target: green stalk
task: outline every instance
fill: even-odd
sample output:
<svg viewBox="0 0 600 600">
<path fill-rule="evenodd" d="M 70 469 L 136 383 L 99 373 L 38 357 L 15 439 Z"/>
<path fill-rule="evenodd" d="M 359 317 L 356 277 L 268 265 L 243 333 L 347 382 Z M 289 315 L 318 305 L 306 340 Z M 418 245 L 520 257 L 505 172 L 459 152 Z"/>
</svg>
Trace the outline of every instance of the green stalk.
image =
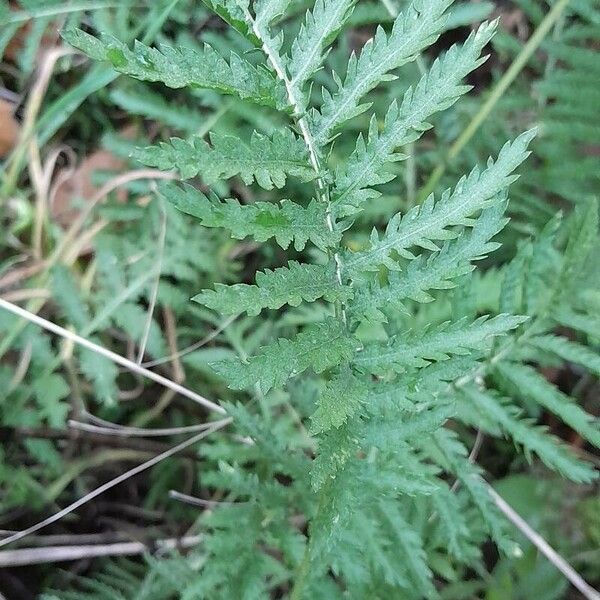
<svg viewBox="0 0 600 600">
<path fill-rule="evenodd" d="M 445 172 L 447 164 L 451 162 L 459 154 L 491 112 L 498 102 L 538 48 L 569 2 L 569 0 L 559 0 L 552 8 L 539 25 L 510 66 L 498 82 L 492 92 L 466 128 L 451 146 L 444 161 L 435 168 L 419 195 L 418 201 L 422 201 L 435 190 L 437 184 Z"/>
<path fill-rule="evenodd" d="M 310 544 L 310 540 L 307 542 L 302 561 L 298 569 L 293 588 L 290 595 L 290 600 L 301 600 L 309 571 L 311 559 Z"/>
</svg>

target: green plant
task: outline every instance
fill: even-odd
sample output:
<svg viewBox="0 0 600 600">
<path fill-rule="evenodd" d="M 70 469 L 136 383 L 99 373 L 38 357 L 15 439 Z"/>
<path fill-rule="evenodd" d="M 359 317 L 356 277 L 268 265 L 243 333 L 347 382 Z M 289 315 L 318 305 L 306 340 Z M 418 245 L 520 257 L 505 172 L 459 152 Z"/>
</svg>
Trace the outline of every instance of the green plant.
<svg viewBox="0 0 600 600">
<path fill-rule="evenodd" d="M 496 437 L 505 436 L 563 476 L 583 484 L 596 478 L 593 468 L 536 422 L 541 409 L 551 412 L 593 445 L 600 445 L 599 424 L 574 401 L 546 380 L 534 367 L 567 360 L 599 374 L 595 309 L 599 297 L 597 253 L 598 209 L 596 202 L 584 203 L 563 223 L 555 217 L 538 236 L 522 241 L 512 262 L 486 271 L 473 267 L 500 246 L 494 239 L 506 225 L 507 190 L 527 156 L 532 130 L 503 146 L 484 168 L 475 168 L 454 187 L 390 218 L 385 229 L 363 236 L 359 222 L 368 206 L 378 202 L 381 187 L 394 181 L 396 164 L 407 157 L 397 151 L 420 139 L 435 114 L 451 107 L 469 88 L 463 80 L 483 63 L 482 53 L 496 26 L 488 23 L 439 57 L 417 84 L 388 106 L 382 123 L 373 111 L 367 134 L 349 142 L 352 124 L 371 108 L 366 96 L 434 42 L 443 28 L 449 0 L 421 0 L 401 13 L 388 34 L 381 30 L 348 62 L 343 80 L 329 72 L 321 95 L 313 89 L 332 44 L 351 14 L 350 0 L 319 0 L 292 39 L 279 34 L 289 4 L 283 0 L 255 2 L 213 0 L 207 3 L 242 36 L 241 51 L 224 55 L 212 46 L 150 47 L 137 42 L 133 49 L 111 37 L 97 38 L 80 30 L 67 32 L 64 38 L 93 58 L 109 62 L 117 71 L 145 81 L 216 91 L 260 106 L 275 124 L 272 132 L 223 133 L 172 140 L 138 150 L 134 156 L 146 165 L 178 171 L 182 178 L 200 177 L 203 185 L 160 184 L 158 195 L 208 228 L 228 229 L 232 237 L 265 243 L 270 268 L 257 272 L 253 283 L 217 284 L 193 300 L 228 317 L 248 313 L 226 336 L 237 357 L 215 362 L 212 369 L 233 392 L 217 386 L 238 435 L 237 440 L 216 437 L 204 445 L 203 486 L 226 493 L 226 499 L 201 521 L 207 536 L 178 582 L 183 598 L 266 597 L 270 592 L 289 594 L 291 598 L 436 597 L 442 580 L 457 581 L 468 567 L 479 568 L 481 543 L 489 536 L 509 555 L 519 553 L 465 444 L 470 427 Z M 235 198 L 217 184 L 235 177 L 259 187 L 260 200 L 248 202 L 242 192 Z M 556 335 L 557 324 L 576 332 L 576 340 Z M 180 248 L 170 266 L 175 270 L 185 261 Z M 157 564 L 149 577 L 170 576 Z M 119 248 L 119 240 L 111 239 L 108 248 Z M 77 324 L 77 307 L 68 319 Z M 164 584 L 166 598 L 174 589 Z"/>
</svg>

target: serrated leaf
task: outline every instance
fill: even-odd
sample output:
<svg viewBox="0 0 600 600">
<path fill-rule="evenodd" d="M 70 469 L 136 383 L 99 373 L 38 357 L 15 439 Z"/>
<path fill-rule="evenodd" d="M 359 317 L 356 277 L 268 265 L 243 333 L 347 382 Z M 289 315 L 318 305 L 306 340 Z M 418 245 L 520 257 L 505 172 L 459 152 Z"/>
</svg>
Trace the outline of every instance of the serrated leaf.
<svg viewBox="0 0 600 600">
<path fill-rule="evenodd" d="M 402 371 L 407 368 L 422 367 L 432 362 L 445 360 L 454 355 L 468 355 L 473 350 L 484 350 L 495 336 L 501 335 L 517 327 L 528 318 L 506 315 L 499 315 L 492 318 L 483 316 L 469 324 L 464 320 L 453 323 L 445 323 L 419 337 L 410 337 L 405 334 L 396 336 L 387 343 L 371 344 L 356 356 L 354 363 L 359 369 L 375 374 L 384 373 L 389 370 Z"/>
<path fill-rule="evenodd" d="M 597 199 L 581 205 L 576 206 L 571 223 L 571 231 L 565 252 L 561 275 L 561 286 L 560 293 L 563 295 L 569 291 L 584 271 L 583 267 L 587 260 L 590 253 L 598 242 L 599 205 Z"/>
<path fill-rule="evenodd" d="M 128 334 L 130 338 L 138 342 L 143 338 L 148 317 L 148 310 L 140 304 L 132 302 L 123 302 L 113 313 L 111 319 L 117 326 L 122 328 Z M 161 330 L 155 320 L 151 318 L 146 347 L 146 351 L 148 355 L 156 357 L 164 356 L 167 352 L 167 346 Z"/>
<path fill-rule="evenodd" d="M 378 448 L 382 451 L 389 452 L 402 452 L 412 440 L 419 440 L 429 436 L 440 428 L 456 413 L 453 405 L 441 403 L 437 405 L 406 414 L 399 418 L 375 420 L 365 422 L 362 428 L 362 442 L 366 448 Z"/>
<path fill-rule="evenodd" d="M 251 235 L 256 241 L 263 242 L 274 237 L 278 244 L 286 250 L 293 240 L 295 250 L 303 250 L 308 240 L 323 250 L 335 246 L 341 240 L 341 234 L 327 228 L 327 216 L 325 203 L 312 200 L 306 208 L 289 200 L 283 200 L 277 204 L 261 202 L 243 205 L 236 199 L 221 200 L 214 196 L 209 199 L 203 193 L 189 185 L 181 186 L 171 183 L 159 187 L 161 194 L 180 211 L 199 218 L 205 227 L 221 227 L 229 229 L 234 238 L 243 239 Z"/>
<path fill-rule="evenodd" d="M 306 83 L 319 68 L 325 59 L 324 49 L 332 42 L 348 17 L 355 0 L 317 0 L 311 12 L 307 11 L 305 20 L 293 42 L 287 67 L 291 76 L 290 85 L 294 92 L 294 96 L 303 99 L 299 109 L 304 110 L 308 100 L 303 93 L 303 89 Z"/>
<path fill-rule="evenodd" d="M 351 309 L 356 316 L 385 321 L 385 316 L 380 312 L 381 308 L 402 310 L 404 302 L 409 299 L 417 302 L 428 303 L 434 299 L 427 291 L 434 289 L 449 289 L 456 286 L 456 279 L 472 271 L 475 267 L 471 261 L 480 260 L 498 248 L 499 244 L 489 240 L 506 225 L 509 219 L 502 217 L 507 203 L 499 203 L 483 212 L 470 232 L 464 232 L 455 240 L 445 243 L 440 252 L 420 256 L 409 263 L 405 271 L 394 271 L 389 273 L 387 285 L 374 284 L 357 292 Z"/>
<path fill-rule="evenodd" d="M 596 315 L 580 313 L 563 306 L 558 306 L 553 316 L 556 321 L 562 325 L 583 333 L 597 339 L 600 339 L 600 318 Z"/>
<path fill-rule="evenodd" d="M 467 458 L 467 450 L 458 439 L 455 433 L 446 428 L 441 428 L 434 435 L 435 443 L 442 451 L 450 469 L 464 487 L 469 496 L 471 501 L 477 508 L 480 516 L 489 534 L 502 551 L 509 556 L 515 556 L 518 551 L 518 547 L 508 536 L 506 530 L 506 522 L 496 506 L 488 490 L 487 485 L 481 476 L 481 471 L 477 465 L 471 463 Z"/>
<path fill-rule="evenodd" d="M 348 368 L 343 368 L 334 378 L 329 381 L 317 400 L 317 407 L 311 418 L 311 433 L 316 434 L 324 432 L 334 428 L 338 428 L 346 422 L 348 418 L 357 413 L 368 396 L 368 387 L 363 380 L 356 378 Z"/>
<path fill-rule="evenodd" d="M 65 427 L 66 417 L 70 409 L 69 403 L 62 401 L 70 394 L 70 387 L 61 375 L 55 373 L 51 373 L 38 378 L 33 382 L 32 391 L 35 398 L 40 409 L 40 416 L 47 421 L 49 426 L 60 428 Z"/>
<path fill-rule="evenodd" d="M 522 311 L 524 278 L 526 270 L 527 256 L 527 246 L 521 246 L 518 250 L 516 255 L 504 268 L 504 272 L 500 294 L 499 303 L 500 309 L 504 312 L 517 312 Z"/>
<path fill-rule="evenodd" d="M 229 95 L 233 95 L 257 104 L 285 110 L 288 105 L 283 85 L 264 67 L 256 67 L 235 53 L 230 53 L 229 62 L 207 44 L 197 49 L 185 46 L 175 48 L 164 45 L 158 49 L 149 47 L 137 40 L 132 50 L 125 44 L 111 36 L 104 36 L 100 39 L 77 28 L 61 33 L 65 41 L 94 59 L 110 63 L 115 70 L 126 75 L 142 80 L 163 83 L 170 88 L 194 87 L 212 90 Z"/>
<path fill-rule="evenodd" d="M 350 361 L 359 344 L 337 320 L 330 318 L 325 321 L 310 326 L 291 339 L 281 338 L 275 342 L 260 349 L 258 354 L 249 358 L 246 363 L 239 360 L 218 362 L 212 365 L 215 371 L 223 377 L 232 389 L 248 389 L 257 384 L 264 394 L 274 387 L 281 387 L 289 378 L 297 375 L 310 368 L 319 373 L 340 363 Z"/>
<path fill-rule="evenodd" d="M 585 411 L 568 396 L 564 394 L 531 367 L 525 365 L 513 363 L 498 363 L 496 367 L 497 371 L 503 379 L 511 384 L 511 388 L 516 396 L 532 400 L 556 415 L 566 424 L 595 446 L 600 448 L 600 422 Z"/>
<path fill-rule="evenodd" d="M 287 176 L 292 176 L 304 181 L 309 181 L 315 178 L 315 173 L 310 165 L 305 144 L 288 129 L 282 128 L 275 131 L 270 137 L 254 131 L 248 145 L 235 136 L 210 133 L 210 145 L 199 136 L 186 140 L 172 137 L 169 143 L 162 142 L 158 145 L 138 149 L 132 156 L 144 164 L 166 170 L 177 169 L 184 180 L 200 174 L 205 183 L 209 185 L 221 179 L 227 179 L 239 175 L 248 186 L 255 182 L 266 190 L 285 186 Z"/>
<path fill-rule="evenodd" d="M 349 274 L 365 271 L 377 270 L 382 264 L 393 270 L 398 268 L 397 262 L 390 257 L 392 250 L 411 260 L 414 256 L 408 249 L 416 245 L 434 251 L 439 249 L 433 241 L 455 238 L 457 233 L 447 228 L 454 225 L 472 226 L 476 223 L 470 216 L 477 211 L 486 208 L 500 199 L 499 194 L 518 177 L 511 174 L 528 156 L 527 146 L 535 134 L 534 129 L 523 134 L 511 143 L 507 143 L 502 149 L 496 162 L 489 159 L 487 169 L 481 172 L 478 168 L 473 169 L 467 178 L 463 176 L 453 191 L 446 190 L 437 203 L 432 193 L 423 204 L 414 208 L 405 215 L 398 214 L 391 219 L 382 237 L 373 229 L 369 248 L 364 251 L 346 254 L 345 267 Z"/>
<path fill-rule="evenodd" d="M 63 265 L 56 265 L 51 272 L 51 284 L 53 297 L 57 303 L 60 311 L 64 317 L 75 327 L 79 329 L 83 328 L 90 320 L 90 316 L 89 311 L 82 299 L 79 289 L 73 276 L 67 267 Z"/>
<path fill-rule="evenodd" d="M 536 426 L 532 421 L 521 418 L 517 408 L 508 404 L 508 402 L 489 391 L 480 390 L 472 386 L 467 386 L 460 391 L 476 409 L 483 412 L 488 418 L 499 425 L 504 432 L 525 449 L 527 455 L 536 454 L 545 465 L 573 481 L 580 483 L 593 481 L 597 476 L 593 467 L 578 459 L 567 446 L 561 443 L 559 439 L 549 433 L 546 427 Z"/>
<path fill-rule="evenodd" d="M 257 0 L 254 7 L 256 16 L 255 18 L 256 28 L 262 32 L 266 32 L 273 21 L 284 14 L 289 5 L 291 0 Z"/>
<path fill-rule="evenodd" d="M 378 26 L 375 36 L 365 44 L 358 58 L 353 53 L 348 64 L 346 76 L 343 83 L 337 78 L 337 89 L 331 94 L 324 89 L 321 112 L 311 114 L 311 128 L 315 133 L 317 144 L 323 146 L 331 137 L 335 129 L 341 124 L 364 111 L 369 105 L 359 105 L 361 98 L 379 83 L 393 78 L 389 73 L 412 59 L 427 46 L 434 42 L 443 28 L 445 10 L 451 4 L 451 0 L 422 0 L 410 6 L 397 18 L 389 35 L 382 28 Z"/>
<path fill-rule="evenodd" d="M 318 491 L 326 484 L 328 480 L 335 478 L 337 472 L 344 468 L 347 462 L 355 457 L 360 448 L 358 439 L 352 430 L 353 428 L 346 423 L 340 427 L 331 429 L 326 432 L 319 437 L 319 451 L 317 456 L 312 463 L 310 476 L 313 490 Z"/>
<path fill-rule="evenodd" d="M 427 563 L 427 555 L 424 548 L 424 540 L 402 516 L 400 506 L 396 503 L 380 501 L 378 508 L 384 514 L 386 526 L 393 532 L 396 542 L 395 547 L 399 552 L 408 575 L 411 590 L 418 591 L 419 595 L 424 598 L 436 597 L 437 593 L 432 581 L 433 575 Z"/>
<path fill-rule="evenodd" d="M 329 302 L 344 301 L 350 297 L 351 289 L 341 285 L 337 282 L 334 264 L 324 265 L 301 264 L 295 261 L 290 261 L 287 267 L 281 267 L 274 270 L 267 269 L 256 274 L 256 285 L 236 284 L 229 286 L 217 283 L 214 290 L 205 290 L 193 298 L 193 300 L 223 314 L 234 315 L 245 311 L 250 315 L 258 315 L 263 308 L 278 309 L 284 305 L 297 306 L 303 302 L 313 302 L 319 298 L 323 298 Z"/>
<path fill-rule="evenodd" d="M 587 369 L 597 376 L 600 376 L 600 354 L 583 345 L 560 336 L 548 335 L 543 335 L 527 339 L 528 343 L 544 351 L 555 355 L 567 361 L 578 364 Z"/>
<path fill-rule="evenodd" d="M 79 365 L 82 373 L 88 380 L 92 382 L 96 399 L 99 403 L 107 405 L 115 405 L 118 398 L 118 389 L 116 384 L 116 380 L 119 374 L 118 367 L 110 360 L 88 349 L 82 348 L 79 353 Z"/>
<path fill-rule="evenodd" d="M 380 194 L 370 187 L 388 182 L 395 177 L 386 167 L 389 163 L 404 159 L 404 155 L 395 153 L 395 149 L 418 139 L 430 126 L 427 119 L 435 113 L 444 110 L 456 102 L 471 87 L 461 83 L 464 78 L 484 61 L 479 54 L 495 32 L 495 24 L 486 23 L 470 36 L 463 46 L 452 46 L 446 54 L 436 60 L 427 74 L 423 76 L 415 88 L 408 88 L 399 107 L 395 100 L 388 109 L 381 133 L 376 117 L 372 117 L 367 141 L 360 135 L 355 149 L 347 163 L 338 170 L 333 194 L 335 214 L 344 215 L 357 211 L 363 202 Z"/>
<path fill-rule="evenodd" d="M 248 7 L 248 0 L 202 0 L 206 6 L 214 12 L 225 21 L 254 44 L 259 47 L 260 41 L 252 31 L 246 20 L 244 9 Z"/>
<path fill-rule="evenodd" d="M 431 501 L 434 508 L 440 524 L 440 529 L 446 540 L 447 547 L 450 554 L 460 560 L 467 560 L 469 554 L 473 552 L 469 547 L 469 542 L 470 534 L 468 522 L 462 506 L 458 499 L 457 495 L 452 492 L 449 487 L 445 485 L 441 485 L 435 494 L 431 494 Z"/>
</svg>

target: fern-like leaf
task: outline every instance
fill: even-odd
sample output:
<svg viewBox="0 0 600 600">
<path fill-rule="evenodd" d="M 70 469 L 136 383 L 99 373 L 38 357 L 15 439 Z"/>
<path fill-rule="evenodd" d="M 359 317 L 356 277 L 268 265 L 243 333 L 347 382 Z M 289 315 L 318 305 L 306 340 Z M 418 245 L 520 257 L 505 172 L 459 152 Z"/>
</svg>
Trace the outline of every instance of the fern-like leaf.
<svg viewBox="0 0 600 600">
<path fill-rule="evenodd" d="M 273 237 L 285 250 L 293 240 L 295 250 L 303 250 L 308 240 L 324 251 L 340 241 L 341 233 L 329 231 L 326 225 L 326 208 L 324 203 L 314 200 L 305 208 L 289 200 L 283 200 L 278 204 L 260 202 L 244 205 L 235 199 L 221 200 L 214 196 L 209 199 L 203 193 L 189 185 L 163 184 L 159 189 L 165 198 L 181 211 L 199 218 L 205 227 L 220 227 L 229 229 L 233 237 L 240 239 L 250 236 L 261 243 Z"/>
<path fill-rule="evenodd" d="M 472 226 L 475 222 L 470 216 L 477 211 L 490 205 L 499 200 L 499 193 L 518 177 L 513 172 L 528 156 L 527 146 L 536 132 L 532 130 L 521 135 L 511 143 L 507 143 L 502 149 L 496 161 L 489 160 L 487 169 L 482 172 L 476 167 L 468 176 L 461 179 L 453 191 L 447 190 L 436 203 L 432 193 L 421 206 L 416 207 L 405 215 L 398 214 L 390 220 L 385 233 L 381 238 L 374 229 L 371 235 L 369 248 L 363 251 L 349 254 L 344 264 L 351 275 L 361 271 L 377 270 L 382 264 L 393 270 L 398 268 L 398 263 L 389 256 L 393 250 L 410 260 L 415 257 L 408 249 L 414 246 L 420 246 L 433 251 L 439 250 L 434 240 L 453 239 L 457 234 L 447 228 L 454 225 Z"/>
<path fill-rule="evenodd" d="M 499 363 L 496 368 L 503 380 L 510 383 L 510 388 L 516 396 L 528 399 L 537 403 L 556 415 L 566 424 L 596 447 L 600 447 L 600 422 L 589 414 L 579 406 L 573 402 L 571 398 L 560 391 L 535 370 L 528 366 L 510 362 L 512 363 Z"/>
<path fill-rule="evenodd" d="M 518 552 L 518 547 L 508 536 L 506 530 L 506 522 L 500 513 L 487 489 L 487 485 L 482 478 L 480 469 L 467 459 L 467 451 L 463 444 L 459 441 L 455 433 L 447 429 L 439 429 L 433 436 L 436 445 L 442 450 L 449 469 L 458 479 L 464 487 L 472 502 L 477 508 L 480 516 L 488 532 L 497 545 L 509 556 L 516 556 Z"/>
<path fill-rule="evenodd" d="M 432 362 L 446 360 L 453 355 L 467 355 L 472 350 L 483 350 L 493 338 L 519 326 L 527 318 L 500 314 L 494 318 L 481 317 L 471 323 L 467 323 L 463 320 L 452 324 L 445 323 L 419 337 L 396 336 L 387 343 L 371 344 L 356 356 L 355 363 L 360 369 L 375 374 L 384 373 L 391 369 L 400 372 L 411 367 L 424 367 Z"/>
<path fill-rule="evenodd" d="M 355 415 L 368 396 L 368 386 L 360 379 L 354 376 L 348 368 L 343 368 L 335 377 L 330 380 L 317 401 L 317 408 L 311 419 L 311 433 L 316 434 L 340 427 L 351 416 Z"/>
<path fill-rule="evenodd" d="M 413 4 L 398 16 L 389 35 L 382 28 L 378 26 L 375 36 L 366 43 L 358 58 L 353 54 L 349 60 L 345 81 L 337 80 L 338 89 L 331 94 L 323 89 L 323 103 L 320 113 L 311 114 L 312 130 L 316 132 L 316 140 L 318 145 L 322 146 L 330 139 L 335 129 L 343 123 L 366 110 L 370 104 L 359 104 L 362 97 L 381 82 L 395 78 L 389 73 L 411 60 L 426 47 L 435 41 L 442 29 L 445 20 L 444 13 L 453 0 L 423 0 L 417 4 Z"/>
<path fill-rule="evenodd" d="M 303 99 L 300 109 L 305 109 L 307 100 L 303 93 L 303 89 L 306 83 L 322 64 L 325 57 L 323 50 L 331 43 L 349 15 L 355 0 L 317 0 L 312 11 L 307 11 L 306 19 L 292 45 L 290 57 L 286 66 L 291 75 L 290 86 L 295 91 L 294 96 Z"/>
<path fill-rule="evenodd" d="M 350 288 L 338 284 L 335 274 L 335 265 L 309 265 L 291 261 L 288 266 L 256 273 L 256 285 L 238 284 L 231 285 L 215 284 L 215 290 L 205 290 L 192 299 L 223 314 L 234 315 L 245 311 L 250 315 L 258 315 L 263 308 L 278 309 L 284 305 L 297 306 L 303 302 L 313 302 L 319 298 L 323 298 L 329 302 L 334 302 L 348 299 L 351 293 Z"/>
<path fill-rule="evenodd" d="M 474 270 L 473 261 L 482 259 L 499 247 L 499 244 L 489 240 L 500 231 L 509 220 L 503 217 L 506 203 L 500 203 L 483 211 L 471 232 L 464 232 L 455 240 L 445 243 L 440 252 L 421 256 L 410 262 L 405 272 L 392 271 L 389 275 L 387 285 L 374 284 L 357 292 L 352 307 L 353 312 L 356 316 L 386 321 L 380 309 L 384 307 L 393 310 L 402 310 L 404 302 L 409 299 L 421 303 L 431 302 L 434 298 L 427 291 L 434 289 L 450 289 L 456 285 L 454 280 Z"/>
<path fill-rule="evenodd" d="M 531 338 L 527 341 L 532 345 L 544 351 L 555 355 L 564 360 L 581 365 L 597 376 L 600 376 L 600 354 L 583 345 L 560 336 L 548 335 L 544 335 Z"/>
<path fill-rule="evenodd" d="M 353 356 L 359 344 L 337 320 L 331 318 L 309 327 L 292 339 L 281 338 L 272 344 L 262 348 L 258 354 L 250 358 L 245 362 L 238 360 L 223 361 L 213 364 L 213 368 L 228 382 L 229 387 L 236 389 L 248 389 L 257 384 L 264 394 L 274 387 L 280 387 L 291 377 L 295 376 L 310 368 L 319 373 L 327 369 L 350 360 Z"/>
<path fill-rule="evenodd" d="M 192 87 L 214 90 L 224 94 L 237 96 L 257 104 L 285 110 L 288 105 L 283 85 L 264 67 L 256 67 L 235 53 L 230 53 L 229 62 L 206 43 L 201 50 L 183 46 L 175 48 L 163 45 L 159 49 L 149 47 L 141 42 L 136 41 L 132 50 L 112 36 L 104 36 L 101 40 L 79 29 L 63 32 L 64 40 L 94 59 L 107 62 L 117 71 L 140 80 L 160 82 L 171 88 Z"/>
<path fill-rule="evenodd" d="M 360 136 L 352 155 L 345 166 L 338 170 L 334 192 L 334 205 L 337 214 L 343 215 L 356 211 L 365 200 L 377 196 L 378 192 L 368 188 L 390 181 L 395 176 L 384 168 L 390 162 L 404 159 L 404 155 L 395 153 L 395 149 L 418 139 L 430 126 L 427 120 L 432 115 L 449 107 L 471 87 L 461 83 L 462 79 L 486 60 L 480 57 L 481 51 L 495 33 L 495 23 L 486 23 L 472 33 L 463 46 L 454 46 L 443 56 L 434 62 L 429 72 L 423 76 L 415 88 L 408 88 L 399 107 L 395 100 L 388 110 L 381 133 L 376 117 L 372 117 L 367 142 Z"/>
<path fill-rule="evenodd" d="M 594 468 L 579 460 L 573 455 L 567 446 L 563 444 L 543 427 L 537 427 L 528 420 L 520 418 L 517 409 L 489 391 L 482 391 L 470 385 L 461 390 L 471 406 L 477 410 L 483 412 L 485 417 L 498 424 L 504 432 L 525 449 L 528 455 L 536 454 L 547 467 L 578 483 L 593 481 L 596 477 Z"/>
<path fill-rule="evenodd" d="M 200 137 L 184 140 L 177 138 L 172 138 L 169 143 L 162 142 L 158 145 L 137 150 L 133 156 L 145 165 L 157 167 L 162 170 L 177 169 L 181 174 L 182 178 L 187 179 L 200 174 L 205 183 L 209 185 L 221 179 L 227 179 L 239 175 L 247 185 L 255 182 L 265 189 L 280 188 L 285 185 L 287 176 L 296 177 L 303 181 L 308 181 L 314 178 L 315 174 L 308 161 L 308 156 L 305 144 L 289 130 L 284 128 L 278 130 L 270 137 L 254 131 L 248 145 L 235 136 L 223 135 L 214 133 L 210 135 L 210 145 Z"/>
</svg>

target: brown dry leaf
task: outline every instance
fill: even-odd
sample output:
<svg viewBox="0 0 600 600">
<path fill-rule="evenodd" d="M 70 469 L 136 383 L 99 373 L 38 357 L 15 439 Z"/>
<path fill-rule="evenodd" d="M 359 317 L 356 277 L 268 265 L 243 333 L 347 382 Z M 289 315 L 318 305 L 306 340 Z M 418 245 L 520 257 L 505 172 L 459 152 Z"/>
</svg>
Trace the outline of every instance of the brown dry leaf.
<svg viewBox="0 0 600 600">
<path fill-rule="evenodd" d="M 524 40 L 529 39 L 529 23 L 526 14 L 519 9 L 515 9 L 506 12 L 500 13 L 502 26 L 506 31 L 514 33 L 519 39 Z"/>
<path fill-rule="evenodd" d="M 24 46 L 31 29 L 31 21 L 27 21 L 18 29 L 14 36 L 10 39 L 4 52 L 4 58 L 11 62 L 16 62 L 19 53 Z M 39 50 L 41 51 L 55 45 L 58 39 L 58 32 L 61 26 L 56 22 L 51 22 L 47 28 L 42 38 Z M 13 11 L 20 11 L 21 7 L 15 1 L 10 1 L 9 8 Z"/>
<path fill-rule="evenodd" d="M 0 98 L 0 158 L 5 158 L 15 146 L 19 137 L 20 129 L 19 125 L 14 116 L 12 104 Z"/>
<path fill-rule="evenodd" d="M 73 206 L 73 201 L 90 200 L 99 188 L 93 184 L 94 173 L 98 171 L 122 171 L 126 162 L 105 150 L 97 150 L 84 159 L 76 169 L 67 168 L 58 173 L 55 179 L 58 183 L 52 196 L 51 213 L 54 220 L 64 227 L 69 225 L 78 212 Z M 120 131 L 122 137 L 131 138 L 135 137 L 135 128 L 130 126 Z M 117 196 L 120 201 L 125 201 L 127 197 L 126 189 L 117 190 Z"/>
<path fill-rule="evenodd" d="M 52 217 L 63 226 L 69 225 L 78 212 L 72 205 L 73 200 L 90 200 L 98 188 L 92 184 L 95 171 L 118 171 L 124 167 L 123 161 L 105 150 L 98 150 L 86 158 L 75 170 L 68 174 L 64 171 L 58 175 L 58 180 L 62 179 L 55 190 L 51 210 Z M 120 200 L 126 199 L 123 195 Z M 123 193 L 122 189 L 119 194 Z"/>
</svg>

